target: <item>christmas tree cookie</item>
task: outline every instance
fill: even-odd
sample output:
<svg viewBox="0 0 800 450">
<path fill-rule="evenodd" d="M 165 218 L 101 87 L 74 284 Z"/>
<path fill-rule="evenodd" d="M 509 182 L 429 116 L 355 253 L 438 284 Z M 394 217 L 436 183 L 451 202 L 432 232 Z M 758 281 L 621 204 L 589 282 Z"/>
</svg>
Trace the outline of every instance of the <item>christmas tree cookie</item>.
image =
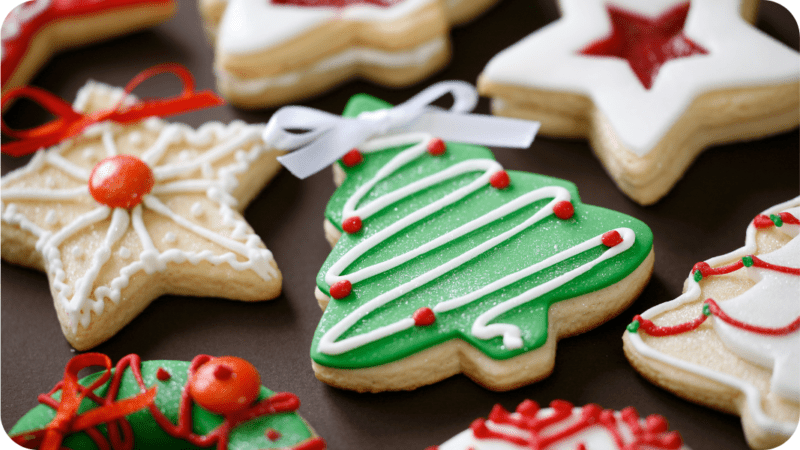
<svg viewBox="0 0 800 450">
<path fill-rule="evenodd" d="M 275 393 L 261 385 L 259 373 L 249 362 L 237 357 L 214 357 L 199 355 L 190 362 L 178 361 L 141 361 L 137 355 L 129 355 L 121 359 L 113 370 L 108 356 L 96 353 L 86 353 L 75 357 L 67 365 L 64 378 L 49 393 L 38 396 L 40 404 L 20 419 L 9 432 L 13 440 L 25 448 L 40 449 L 147 449 L 154 450 L 215 448 L 219 450 L 255 450 L 259 449 L 324 450 L 326 445 L 296 412 L 301 404 L 295 395 L 287 392 Z M 78 371 L 91 366 L 103 366 L 105 370 L 77 381 Z"/>
<path fill-rule="evenodd" d="M 47 126 L 49 131 L 64 123 L 100 120 L 76 135 L 37 152 L 27 165 L 3 177 L 0 210 L 3 260 L 41 270 L 47 273 L 56 310 L 66 339 L 78 350 L 91 348 L 111 337 L 161 294 L 213 296 L 249 301 L 272 299 L 280 294 L 282 277 L 271 253 L 242 216 L 242 211 L 281 167 L 276 159 L 279 153 L 266 147 L 260 137 L 264 125 L 210 122 L 197 129 L 151 117 L 125 124 L 103 119 L 123 97 L 123 91 L 93 81 L 80 90 L 73 110 L 64 102 L 58 111 L 65 115 Z M 131 99 L 126 104 L 130 109 L 115 116 L 119 119 L 146 106 Z M 32 138 L 3 144 L 4 151 L 29 143 Z M 155 100 L 150 104 L 169 105 L 169 100 Z"/>
<path fill-rule="evenodd" d="M 423 132 L 374 138 L 348 153 L 337 166 L 343 181 L 326 207 L 326 234 L 336 245 L 317 276 L 317 297 L 325 311 L 313 339 L 311 354 L 316 377 L 334 386 L 361 391 L 413 389 L 462 372 L 494 391 L 511 389 L 546 377 L 552 371 L 557 339 L 592 329 L 622 311 L 634 300 L 650 277 L 653 262 L 652 235 L 645 223 L 613 211 L 582 204 L 573 183 L 535 174 L 504 170 L 487 148 L 442 141 Z M 347 107 L 346 118 L 390 106 L 368 96 L 356 96 Z"/>
<path fill-rule="evenodd" d="M 741 416 L 746 440 L 751 447 L 758 449 L 773 448 L 787 440 L 795 431 L 800 415 L 800 270 L 800 197 L 768 209 L 747 226 L 745 247 L 694 265 L 686 282 L 683 296 L 659 305 L 634 318 L 623 338 L 625 352 L 632 365 L 650 381 L 694 402 Z"/>
</svg>

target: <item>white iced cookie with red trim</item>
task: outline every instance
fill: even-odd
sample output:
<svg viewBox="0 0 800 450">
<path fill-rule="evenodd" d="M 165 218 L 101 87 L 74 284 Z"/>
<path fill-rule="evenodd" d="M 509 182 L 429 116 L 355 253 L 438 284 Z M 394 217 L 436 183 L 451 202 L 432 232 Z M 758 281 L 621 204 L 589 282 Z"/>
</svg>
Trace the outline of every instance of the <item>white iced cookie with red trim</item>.
<svg viewBox="0 0 800 450">
<path fill-rule="evenodd" d="M 264 125 L 249 125 L 238 121 L 228 124 L 209 122 L 197 129 L 153 117 L 124 125 L 113 121 L 101 121 L 57 145 L 37 152 L 27 165 L 2 177 L 2 259 L 47 272 L 61 327 L 69 343 L 79 350 L 90 349 L 114 335 L 157 297 L 164 294 L 214 296 L 247 301 L 272 299 L 281 293 L 281 275 L 271 253 L 242 216 L 242 211 L 279 169 L 278 152 L 267 148 L 261 138 Z M 91 81 L 79 91 L 73 110 L 82 115 L 110 109 L 121 100 L 124 91 Z"/>
<path fill-rule="evenodd" d="M 248 108 L 270 107 L 313 96 L 353 77 L 362 77 L 386 86 L 403 86 L 415 83 L 442 68 L 450 59 L 449 31 L 452 23 L 468 20 L 494 4 L 497 0 L 451 1 L 424 0 L 200 0 L 200 9 L 210 33 L 216 33 L 215 67 L 219 91 L 233 104 Z"/>
<path fill-rule="evenodd" d="M 177 8 L 173 0 L 112 0 L 108 1 L 48 0 L 36 0 L 23 3 L 12 10 L 2 23 L 2 71 L 2 94 L 16 87 L 26 85 L 53 54 L 63 50 L 107 39 L 155 25 L 169 19 Z"/>
<path fill-rule="evenodd" d="M 623 338 L 625 352 L 632 365 L 649 380 L 689 400 L 741 416 L 745 435 L 749 445 L 755 449 L 772 448 L 786 441 L 796 429 L 800 414 L 800 305 L 797 298 L 800 290 L 800 197 L 766 210 L 747 227 L 745 247 L 695 265 L 686 281 L 685 292 L 681 297 L 657 306 L 634 318 Z"/>
<path fill-rule="evenodd" d="M 610 176 L 624 193 L 642 205 L 655 203 L 673 187 L 699 153 L 710 145 L 765 137 L 798 126 L 800 59 L 797 53 L 747 23 L 755 18 L 757 0 L 662 0 L 643 2 L 635 0 L 560 0 L 563 18 L 533 33 L 491 59 L 477 83 L 481 94 L 493 98 L 493 113 L 542 121 L 541 133 L 554 137 L 587 138 Z"/>
<path fill-rule="evenodd" d="M 629 449 L 652 450 L 688 450 L 677 431 L 668 431 L 668 423 L 663 417 L 655 414 L 642 419 L 632 406 L 619 411 L 604 409 L 594 403 L 575 408 L 571 403 L 561 400 L 554 400 L 548 408 L 541 409 L 536 402 L 525 399 L 512 414 L 498 404 L 493 409 L 487 419 L 477 418 L 469 428 L 441 445 L 430 447 L 426 450 L 520 450 L 527 449 L 550 450 L 625 450 Z"/>
</svg>

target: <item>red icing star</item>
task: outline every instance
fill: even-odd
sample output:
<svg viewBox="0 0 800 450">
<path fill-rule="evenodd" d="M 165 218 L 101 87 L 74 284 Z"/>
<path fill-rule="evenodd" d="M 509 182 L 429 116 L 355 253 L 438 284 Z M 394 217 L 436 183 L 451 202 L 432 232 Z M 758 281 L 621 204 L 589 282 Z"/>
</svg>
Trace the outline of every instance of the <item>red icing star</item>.
<svg viewBox="0 0 800 450">
<path fill-rule="evenodd" d="M 690 6 L 689 2 L 675 6 L 653 19 L 627 11 L 612 5 L 606 5 L 612 25 L 612 33 L 604 39 L 592 43 L 579 52 L 584 55 L 622 58 L 627 60 L 631 68 L 646 89 L 650 89 L 662 65 L 670 60 L 698 54 L 708 54 L 708 51 L 691 40 L 683 34 L 683 29 Z"/>
</svg>

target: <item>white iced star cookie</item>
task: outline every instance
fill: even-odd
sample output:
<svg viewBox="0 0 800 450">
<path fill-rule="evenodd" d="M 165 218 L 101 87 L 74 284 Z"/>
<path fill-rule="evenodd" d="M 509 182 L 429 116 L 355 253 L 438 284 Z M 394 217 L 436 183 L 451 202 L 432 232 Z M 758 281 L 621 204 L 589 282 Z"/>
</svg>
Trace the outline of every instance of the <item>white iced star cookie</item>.
<svg viewBox="0 0 800 450">
<path fill-rule="evenodd" d="M 1 178 L 2 259 L 47 272 L 59 320 L 67 340 L 79 351 L 91 348 L 110 338 L 144 309 L 153 300 L 163 294 L 215 296 L 247 301 L 272 299 L 280 294 L 282 277 L 269 250 L 242 217 L 241 212 L 280 168 L 276 151 L 266 148 L 260 136 L 264 125 L 208 123 L 195 130 L 183 124 L 169 123 L 154 117 L 127 126 L 107 121 L 91 126 L 81 134 L 48 149 L 38 151 L 28 165 Z M 114 106 L 124 91 L 90 81 L 78 94 L 74 109 L 81 113 L 91 113 Z"/>
<path fill-rule="evenodd" d="M 219 91 L 234 105 L 250 108 L 275 106 L 318 94 L 348 79 L 359 76 L 387 86 L 404 86 L 417 82 L 442 68 L 450 59 L 450 24 L 469 20 L 494 4 L 497 0 L 261 0 L 200 0 L 200 9 L 210 35 L 216 35 L 215 66 Z"/>
<path fill-rule="evenodd" d="M 800 417 L 800 305 L 798 298 L 800 288 L 800 197 L 768 209 L 754 219 L 747 229 L 745 246 L 733 252 L 696 264 L 685 284 L 685 292 L 681 297 L 657 306 L 634 318 L 623 338 L 625 352 L 632 365 L 650 381 L 693 401 L 741 416 L 745 435 L 750 446 L 757 449 L 772 448 L 786 441 L 794 432 Z"/>
<path fill-rule="evenodd" d="M 744 19 L 754 20 L 757 0 L 661 0 L 645 2 L 633 0 L 560 0 L 563 18 L 533 33 L 491 59 L 478 80 L 479 92 L 493 99 L 493 113 L 542 121 L 541 133 L 552 136 L 588 138 L 596 154 L 621 190 L 634 200 L 644 205 L 655 203 L 669 191 L 700 152 L 709 145 L 763 137 L 798 126 L 800 60 L 798 53 L 757 30 Z"/>
</svg>

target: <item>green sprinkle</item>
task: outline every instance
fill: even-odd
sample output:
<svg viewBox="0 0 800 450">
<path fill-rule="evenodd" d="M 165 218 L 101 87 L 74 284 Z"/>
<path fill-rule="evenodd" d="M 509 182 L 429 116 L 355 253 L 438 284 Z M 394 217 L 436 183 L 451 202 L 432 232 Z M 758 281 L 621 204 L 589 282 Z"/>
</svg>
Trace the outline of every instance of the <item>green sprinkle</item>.
<svg viewBox="0 0 800 450">
<path fill-rule="evenodd" d="M 772 215 L 771 213 L 770 218 L 775 225 L 777 227 L 781 227 L 783 224 L 783 222 L 779 215 L 773 214 Z"/>
<path fill-rule="evenodd" d="M 711 314 L 709 303 L 708 305 L 707 303 L 703 305 L 703 309 L 702 312 L 704 316 L 710 316 Z"/>
<path fill-rule="evenodd" d="M 627 330 L 631 333 L 635 333 L 637 332 L 640 325 L 639 320 L 631 322 L 627 327 Z"/>
<path fill-rule="evenodd" d="M 694 277 L 694 281 L 699 282 L 703 279 L 703 277 L 702 273 L 699 269 L 695 271 L 693 277 Z"/>
<path fill-rule="evenodd" d="M 742 261 L 745 267 L 749 267 L 753 266 L 753 260 L 752 256 L 746 256 L 742 258 Z"/>
</svg>

